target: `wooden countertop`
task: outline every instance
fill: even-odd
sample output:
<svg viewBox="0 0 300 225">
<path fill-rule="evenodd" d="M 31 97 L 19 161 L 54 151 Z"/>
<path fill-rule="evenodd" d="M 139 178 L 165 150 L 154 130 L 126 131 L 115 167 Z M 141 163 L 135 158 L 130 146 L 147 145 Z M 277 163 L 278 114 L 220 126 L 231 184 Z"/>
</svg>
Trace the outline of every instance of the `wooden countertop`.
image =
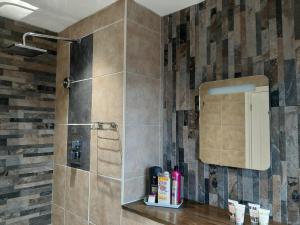
<svg viewBox="0 0 300 225">
<path fill-rule="evenodd" d="M 200 204 L 192 201 L 185 200 L 182 207 L 178 209 L 173 209 L 157 207 L 153 207 L 147 206 L 141 201 L 134 202 L 129 204 L 123 205 L 123 209 L 147 218 L 156 222 L 168 225 L 227 225 L 231 224 L 229 218 L 228 211 L 223 209 L 207 205 Z M 250 225 L 250 220 L 249 216 L 245 216 L 245 225 Z M 283 224 L 275 222 L 270 221 L 269 225 L 283 225 Z"/>
</svg>

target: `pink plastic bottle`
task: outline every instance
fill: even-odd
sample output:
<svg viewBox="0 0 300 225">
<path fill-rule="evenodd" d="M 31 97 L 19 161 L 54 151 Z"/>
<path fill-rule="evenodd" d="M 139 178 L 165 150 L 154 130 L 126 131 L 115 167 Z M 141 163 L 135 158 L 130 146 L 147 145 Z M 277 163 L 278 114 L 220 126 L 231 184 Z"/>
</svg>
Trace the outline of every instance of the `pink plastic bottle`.
<svg viewBox="0 0 300 225">
<path fill-rule="evenodd" d="M 173 171 L 172 172 L 171 176 L 172 178 L 172 194 L 171 203 L 174 205 L 176 205 L 180 203 L 181 201 L 181 175 L 179 171 L 178 166 L 175 166 Z"/>
</svg>

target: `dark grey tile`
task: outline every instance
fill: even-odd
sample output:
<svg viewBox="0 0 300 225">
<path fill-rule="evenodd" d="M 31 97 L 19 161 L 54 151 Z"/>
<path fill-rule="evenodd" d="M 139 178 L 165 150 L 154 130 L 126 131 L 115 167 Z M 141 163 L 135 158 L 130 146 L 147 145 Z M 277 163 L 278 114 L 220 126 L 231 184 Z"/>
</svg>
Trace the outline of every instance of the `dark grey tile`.
<svg viewBox="0 0 300 225">
<path fill-rule="evenodd" d="M 71 88 L 69 90 L 69 100 L 68 123 L 71 124 L 86 124 L 91 122 L 91 117 L 92 95 L 92 80 L 87 80 L 85 81 L 79 82 L 72 84 Z"/>
<path fill-rule="evenodd" d="M 89 35 L 89 36 L 83 38 L 80 43 L 73 43 L 71 44 L 70 53 L 70 77 L 73 81 L 85 79 L 90 78 L 92 77 L 93 47 L 93 35 Z"/>
<path fill-rule="evenodd" d="M 68 128 L 68 140 L 67 144 L 68 152 L 67 157 L 68 165 L 72 167 L 79 168 L 85 170 L 89 170 L 90 166 L 90 147 L 91 129 L 89 125 L 70 125 Z M 79 156 L 75 156 L 76 152 L 79 152 Z"/>
</svg>

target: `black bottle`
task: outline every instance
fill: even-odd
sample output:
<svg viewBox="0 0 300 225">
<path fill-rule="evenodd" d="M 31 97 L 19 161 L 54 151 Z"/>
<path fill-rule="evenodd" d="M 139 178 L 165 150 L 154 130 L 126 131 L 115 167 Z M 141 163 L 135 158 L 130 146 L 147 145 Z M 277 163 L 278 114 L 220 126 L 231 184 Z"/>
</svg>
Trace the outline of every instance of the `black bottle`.
<svg viewBox="0 0 300 225">
<path fill-rule="evenodd" d="M 154 166 L 149 168 L 149 194 L 151 195 L 155 195 L 155 201 L 157 204 L 158 200 L 158 177 L 159 173 L 162 173 L 162 168 L 157 166 Z"/>
</svg>

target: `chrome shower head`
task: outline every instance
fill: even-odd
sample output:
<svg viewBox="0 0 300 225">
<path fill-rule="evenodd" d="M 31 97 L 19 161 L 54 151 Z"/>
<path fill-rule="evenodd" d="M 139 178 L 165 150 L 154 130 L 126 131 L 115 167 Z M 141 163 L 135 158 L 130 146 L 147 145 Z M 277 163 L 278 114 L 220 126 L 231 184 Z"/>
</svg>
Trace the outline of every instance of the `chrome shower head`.
<svg viewBox="0 0 300 225">
<path fill-rule="evenodd" d="M 12 54 L 24 56 L 28 57 L 32 57 L 39 56 L 39 55 L 47 53 L 47 50 L 30 46 L 22 44 L 20 44 L 16 43 L 12 45 L 8 47 L 9 48 L 5 51 Z"/>
</svg>

